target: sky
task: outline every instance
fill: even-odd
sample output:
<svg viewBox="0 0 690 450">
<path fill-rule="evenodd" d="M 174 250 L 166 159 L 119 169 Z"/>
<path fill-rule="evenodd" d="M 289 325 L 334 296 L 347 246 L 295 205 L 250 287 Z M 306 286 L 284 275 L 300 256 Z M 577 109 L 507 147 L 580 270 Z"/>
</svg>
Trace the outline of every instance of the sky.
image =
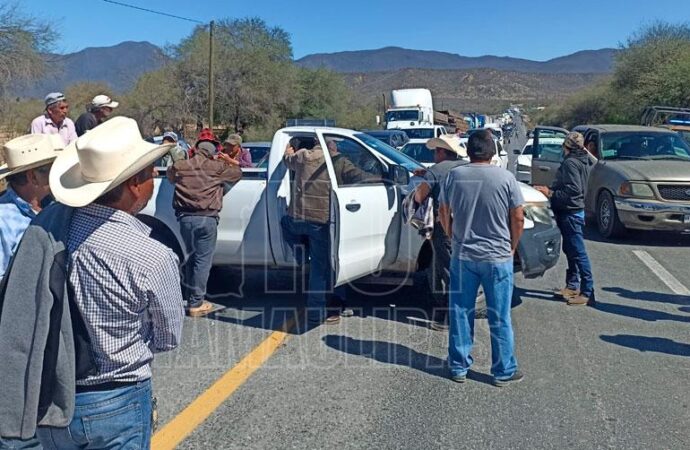
<svg viewBox="0 0 690 450">
<path fill-rule="evenodd" d="M 617 47 L 639 28 L 658 20 L 675 23 L 690 19 L 690 0 L 524 0 L 520 2 L 504 0 L 458 0 L 452 1 L 394 0 L 281 0 L 117 0 L 122 2 L 206 22 L 214 19 L 260 17 L 270 26 L 279 26 L 290 33 L 295 59 L 309 54 L 368 49 L 395 46 L 413 49 L 442 51 L 469 56 L 493 55 L 517 57 L 542 61 L 583 50 Z M 87 47 L 111 46 L 124 41 L 147 41 L 160 46 L 177 43 L 194 29 L 195 23 L 155 15 L 98 0 L 0 0 L 4 2 L 16 1 L 24 12 L 53 23 L 60 35 L 54 49 L 55 53 L 71 53 Z"/>
</svg>

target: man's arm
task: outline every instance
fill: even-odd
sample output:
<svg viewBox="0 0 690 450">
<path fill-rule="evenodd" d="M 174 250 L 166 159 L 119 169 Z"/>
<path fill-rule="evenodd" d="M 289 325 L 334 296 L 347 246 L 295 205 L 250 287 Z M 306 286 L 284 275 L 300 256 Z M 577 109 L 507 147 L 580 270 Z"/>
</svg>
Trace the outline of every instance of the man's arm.
<svg viewBox="0 0 690 450">
<path fill-rule="evenodd" d="M 238 162 L 229 157 L 230 156 L 225 155 L 226 157 L 231 159 L 234 162 L 230 163 L 226 161 L 222 161 L 222 168 L 219 174 L 219 178 L 221 182 L 226 183 L 234 183 L 238 181 L 242 178 L 242 172 Z"/>
<path fill-rule="evenodd" d="M 253 167 L 252 157 L 250 151 L 242 148 L 241 153 L 240 161 L 242 167 L 246 167 L 249 168 Z"/>
<path fill-rule="evenodd" d="M 166 172 L 166 176 L 170 183 L 175 184 L 176 182 L 175 176 L 176 172 L 176 170 L 174 164 L 172 166 L 168 167 Z"/>
<path fill-rule="evenodd" d="M 33 120 L 32 121 L 30 125 L 30 134 L 41 134 L 43 130 L 42 129 L 41 123 L 39 119 L 38 118 Z"/>
<path fill-rule="evenodd" d="M 446 203 L 442 203 L 439 207 L 439 220 L 443 229 L 447 237 L 452 237 L 452 230 L 453 224 L 452 211 L 450 207 Z"/>
<path fill-rule="evenodd" d="M 518 206 L 518 207 L 510 209 L 510 224 L 511 246 L 511 253 L 514 255 L 517 249 L 519 242 L 524 230 L 524 209 L 522 205 Z"/>
<path fill-rule="evenodd" d="M 557 209 L 561 206 L 568 204 L 571 199 L 583 197 L 584 188 L 580 175 L 577 169 L 576 164 L 570 161 L 565 161 L 562 166 L 562 174 L 561 185 L 555 189 L 550 191 L 550 195 L 546 195 L 551 198 L 551 205 Z"/>
<path fill-rule="evenodd" d="M 419 204 L 423 203 L 428 197 L 431 191 L 431 187 L 429 185 L 427 181 L 422 181 L 416 188 L 414 197 L 415 201 Z"/>
<path fill-rule="evenodd" d="M 72 143 L 78 139 L 78 135 L 77 135 L 75 126 L 74 122 L 71 119 L 67 118 L 64 120 L 70 120 L 67 124 L 68 132 L 69 130 L 68 137 L 68 143 Z"/>
<path fill-rule="evenodd" d="M 162 352 L 172 350 L 179 345 L 182 335 L 182 327 L 184 316 L 184 310 L 181 290 L 177 257 L 170 251 L 165 258 L 158 259 L 158 264 L 150 272 L 150 277 L 148 281 L 147 292 L 149 300 L 148 308 L 153 327 L 153 338 L 149 346 L 153 352 Z"/>
</svg>

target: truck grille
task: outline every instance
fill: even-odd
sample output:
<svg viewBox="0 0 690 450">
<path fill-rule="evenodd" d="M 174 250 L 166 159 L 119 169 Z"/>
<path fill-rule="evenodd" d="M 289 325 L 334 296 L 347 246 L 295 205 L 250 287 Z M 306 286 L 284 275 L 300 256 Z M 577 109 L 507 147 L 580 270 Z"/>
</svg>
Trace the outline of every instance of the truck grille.
<svg viewBox="0 0 690 450">
<path fill-rule="evenodd" d="M 690 201 L 690 185 L 658 185 L 658 190 L 662 198 L 666 200 L 677 201 Z"/>
</svg>

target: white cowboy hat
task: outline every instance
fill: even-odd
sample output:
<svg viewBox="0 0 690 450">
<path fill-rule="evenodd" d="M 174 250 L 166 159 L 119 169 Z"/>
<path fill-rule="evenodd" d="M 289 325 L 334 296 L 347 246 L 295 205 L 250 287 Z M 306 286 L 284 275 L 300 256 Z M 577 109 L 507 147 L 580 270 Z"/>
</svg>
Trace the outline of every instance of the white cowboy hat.
<svg viewBox="0 0 690 450">
<path fill-rule="evenodd" d="M 460 139 L 457 135 L 453 134 L 444 134 L 437 138 L 433 138 L 427 141 L 426 146 L 429 149 L 434 150 L 437 148 L 442 148 L 457 154 L 458 156 L 463 157 L 467 157 L 467 152 L 466 148 L 462 145 Z"/>
<path fill-rule="evenodd" d="M 5 162 L 0 168 L 0 180 L 8 176 L 48 164 L 57 157 L 59 151 L 65 147 L 63 140 L 58 134 L 49 135 L 45 134 L 29 134 L 11 140 L 4 144 L 3 149 L 3 158 Z"/>
<path fill-rule="evenodd" d="M 55 161 L 51 170 L 49 180 L 51 190 L 56 200 L 69 206 L 78 207 L 87 205 L 152 164 L 172 148 L 174 144 L 155 145 L 142 140 L 136 120 L 119 115 L 107 121 L 80 137 L 66 148 Z"/>
</svg>

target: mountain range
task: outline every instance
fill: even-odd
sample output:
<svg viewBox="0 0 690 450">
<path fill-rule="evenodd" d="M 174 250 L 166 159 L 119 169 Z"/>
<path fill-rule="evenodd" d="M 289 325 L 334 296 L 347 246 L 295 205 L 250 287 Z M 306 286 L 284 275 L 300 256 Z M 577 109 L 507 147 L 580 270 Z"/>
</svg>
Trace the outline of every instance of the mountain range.
<svg viewBox="0 0 690 450">
<path fill-rule="evenodd" d="M 428 86 L 437 98 L 452 108 L 459 102 L 464 106 L 476 100 L 478 105 L 487 105 L 508 100 L 525 100 L 558 99 L 593 83 L 613 70 L 617 49 L 587 50 L 542 62 L 517 58 L 492 56 L 468 57 L 450 53 L 404 49 L 397 47 L 387 47 L 380 49 L 308 55 L 295 61 L 298 66 L 312 68 L 323 67 L 342 73 L 356 93 L 371 98 L 396 88 Z M 160 48 L 148 42 L 124 42 L 110 47 L 87 48 L 78 52 L 64 55 L 51 54 L 47 56 L 51 70 L 48 76 L 17 93 L 21 96 L 42 98 L 47 92 L 63 91 L 72 84 L 84 81 L 108 83 L 116 93 L 122 93 L 132 88 L 139 76 L 146 72 L 158 69 L 166 63 L 167 58 Z"/>
<path fill-rule="evenodd" d="M 344 73 L 361 73 L 390 71 L 408 69 L 464 70 L 473 69 L 491 69 L 516 72 L 535 73 L 611 73 L 618 49 L 587 50 L 542 62 L 518 58 L 491 56 L 468 57 L 455 54 L 435 51 L 412 50 L 396 47 L 386 47 L 381 49 L 307 55 L 295 62 L 302 67 L 317 68 L 321 67 Z"/>
<path fill-rule="evenodd" d="M 43 97 L 46 93 L 56 91 L 64 91 L 68 86 L 80 82 L 102 82 L 108 84 L 116 93 L 121 93 L 131 89 L 142 74 L 159 68 L 166 62 L 167 58 L 159 47 L 147 42 L 135 42 L 127 41 L 113 46 L 107 47 L 86 48 L 77 52 L 63 55 L 55 54 L 46 55 L 49 69 L 48 75 L 21 92 L 23 96 L 34 97 Z"/>
</svg>

